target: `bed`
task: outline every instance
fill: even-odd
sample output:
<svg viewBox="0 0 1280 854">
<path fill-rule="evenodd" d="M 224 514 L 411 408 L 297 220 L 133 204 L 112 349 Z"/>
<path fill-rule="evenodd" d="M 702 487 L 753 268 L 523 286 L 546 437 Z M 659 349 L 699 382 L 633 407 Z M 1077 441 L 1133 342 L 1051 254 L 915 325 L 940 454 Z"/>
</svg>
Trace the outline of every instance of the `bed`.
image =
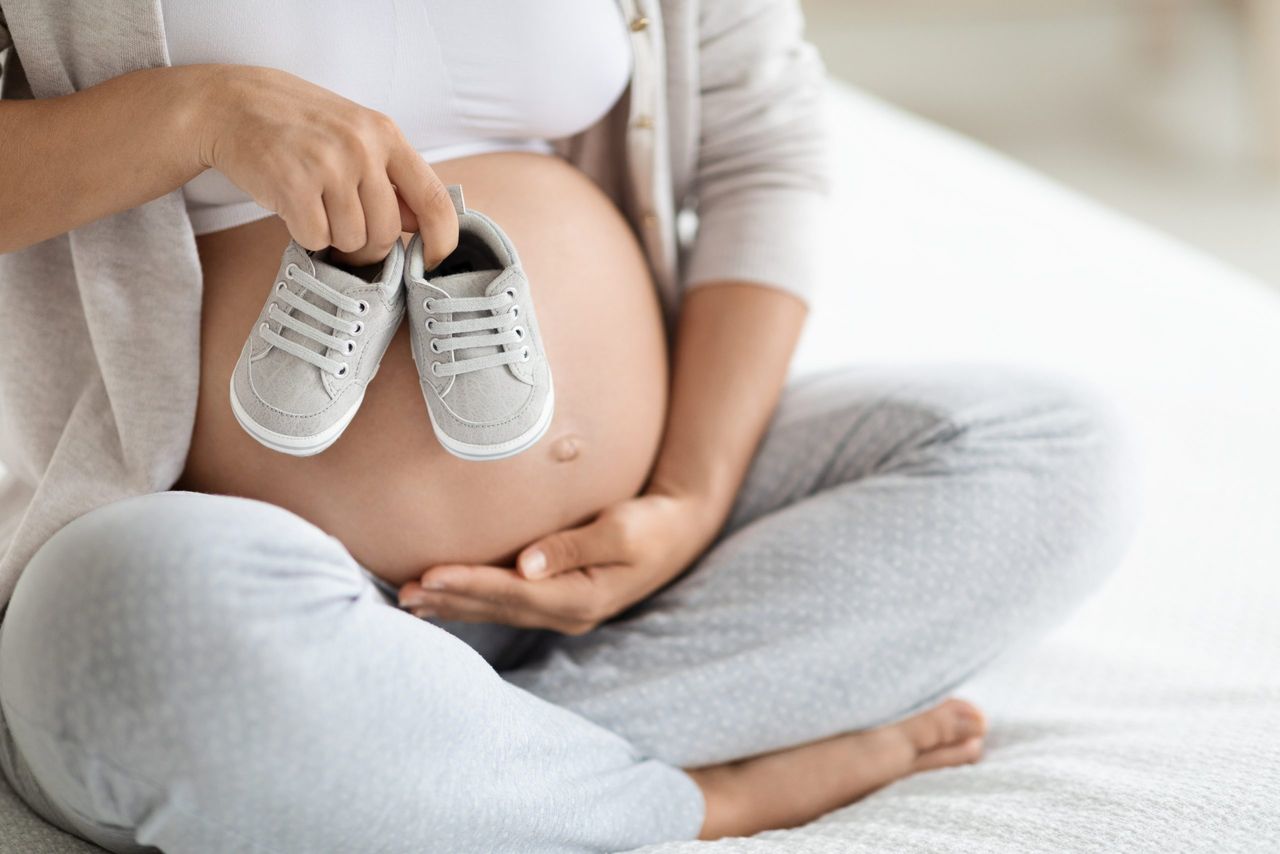
<svg viewBox="0 0 1280 854">
<path fill-rule="evenodd" d="M 1214 260 L 1095 205 L 965 140 L 848 89 L 832 88 L 838 185 L 827 264 L 846 272 L 826 277 L 795 371 L 819 370 L 849 356 L 866 361 L 992 359 L 1064 369 L 1093 380 L 1123 401 L 1142 440 L 1146 503 L 1143 523 L 1128 556 L 1112 580 L 1070 622 L 1033 647 L 998 662 L 959 692 L 982 703 L 993 721 L 987 756 L 979 765 L 911 777 L 802 828 L 713 843 L 686 842 L 646 847 L 643 854 L 813 854 L 900 851 L 959 852 L 1280 851 L 1280 294 Z M 40 823 L 0 784 L 0 852 L 72 854 L 97 850 Z"/>
</svg>

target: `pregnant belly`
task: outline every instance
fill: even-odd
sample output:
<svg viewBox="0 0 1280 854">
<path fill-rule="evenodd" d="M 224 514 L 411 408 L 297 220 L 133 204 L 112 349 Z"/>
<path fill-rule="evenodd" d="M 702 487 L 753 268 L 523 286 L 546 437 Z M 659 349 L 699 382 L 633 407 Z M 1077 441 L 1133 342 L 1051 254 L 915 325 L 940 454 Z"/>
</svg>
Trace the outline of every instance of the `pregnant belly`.
<svg viewBox="0 0 1280 854">
<path fill-rule="evenodd" d="M 547 435 L 529 451 L 504 461 L 470 462 L 451 457 L 434 438 L 403 326 L 393 341 L 355 419 L 338 442 L 316 457 L 295 458 L 269 451 L 242 432 L 229 409 L 228 384 L 237 355 L 267 295 L 289 235 L 275 217 L 197 239 L 204 276 L 200 390 L 196 424 L 181 487 L 263 500 L 296 512 L 338 538 L 367 568 L 395 584 L 417 576 L 426 566 L 443 562 L 502 562 L 540 535 L 586 520 L 605 505 L 636 494 L 643 485 L 657 449 L 665 413 L 667 386 L 666 346 L 656 296 L 642 254 L 624 219 L 593 183 L 562 160 L 544 155 L 503 153 L 461 159 L 435 165 L 442 181 L 463 184 L 468 204 L 495 219 L 515 242 L 528 275 L 556 387 L 556 411 Z"/>
</svg>

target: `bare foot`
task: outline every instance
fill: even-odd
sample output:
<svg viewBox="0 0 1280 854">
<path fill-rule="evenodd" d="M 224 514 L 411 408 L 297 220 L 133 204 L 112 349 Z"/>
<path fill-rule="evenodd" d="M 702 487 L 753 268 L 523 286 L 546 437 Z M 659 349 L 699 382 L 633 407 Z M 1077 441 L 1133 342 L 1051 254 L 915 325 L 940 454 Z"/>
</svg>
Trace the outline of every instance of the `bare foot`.
<svg viewBox="0 0 1280 854">
<path fill-rule="evenodd" d="M 706 803 L 706 815 L 701 834 L 702 839 L 750 835 L 764 830 L 796 826 L 856 800 L 896 780 L 919 771 L 972 763 L 980 758 L 986 723 L 981 711 L 967 702 L 952 699 L 906 720 L 876 729 L 842 735 L 820 741 L 723 765 L 696 769 L 688 772 L 702 790 Z"/>
</svg>

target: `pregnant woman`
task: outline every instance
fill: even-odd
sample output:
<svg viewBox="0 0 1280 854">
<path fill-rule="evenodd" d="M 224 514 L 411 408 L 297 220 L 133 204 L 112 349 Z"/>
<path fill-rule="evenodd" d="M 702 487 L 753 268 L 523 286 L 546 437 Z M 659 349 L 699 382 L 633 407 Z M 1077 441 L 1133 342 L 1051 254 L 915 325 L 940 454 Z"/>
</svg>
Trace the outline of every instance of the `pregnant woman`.
<svg viewBox="0 0 1280 854">
<path fill-rule="evenodd" d="M 262 2 L 0 0 L 0 47 L 9 47 L 0 110 L 0 399 L 7 547 L 0 571 L 0 768 L 24 800 L 47 821 L 115 852 L 616 851 L 665 840 L 737 835 L 804 822 L 910 773 L 977 760 L 986 728 L 979 710 L 946 694 L 1000 652 L 1045 630 L 1100 581 L 1118 558 L 1130 525 L 1124 444 L 1106 403 L 1062 380 L 996 368 L 860 368 L 784 383 L 813 282 L 824 186 L 820 69 L 789 0 Z M 450 183 L 518 245 L 555 379 L 556 408 L 546 437 L 520 455 L 487 463 L 459 460 L 435 440 L 402 328 L 345 434 L 323 454 L 302 458 L 269 451 L 240 430 L 227 401 L 230 376 L 290 239 L 362 265 L 382 259 L 404 232 L 420 232 L 429 264 L 447 257 L 459 236 Z"/>
</svg>

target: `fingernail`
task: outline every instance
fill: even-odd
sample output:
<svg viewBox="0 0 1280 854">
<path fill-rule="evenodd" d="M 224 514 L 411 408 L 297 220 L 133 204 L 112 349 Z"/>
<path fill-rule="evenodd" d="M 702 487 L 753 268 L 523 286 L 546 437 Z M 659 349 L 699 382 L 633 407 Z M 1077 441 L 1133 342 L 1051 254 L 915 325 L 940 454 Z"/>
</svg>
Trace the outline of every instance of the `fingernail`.
<svg viewBox="0 0 1280 854">
<path fill-rule="evenodd" d="M 545 574 L 547 568 L 547 564 L 545 556 L 542 551 L 536 549 L 525 552 L 521 559 L 521 567 L 523 574 L 527 577 L 539 577 Z"/>
<path fill-rule="evenodd" d="M 420 619 L 429 619 L 436 616 L 436 612 L 432 609 L 428 607 L 421 608 L 418 608 L 413 611 L 414 616 Z"/>
<path fill-rule="evenodd" d="M 446 585 L 444 581 L 439 579 L 430 579 L 421 584 L 422 588 L 428 590 L 433 590 L 437 591 L 445 589 Z"/>
<path fill-rule="evenodd" d="M 410 609 L 422 605 L 426 601 L 425 598 L 418 596 L 408 596 L 400 598 L 400 606 L 405 609 Z"/>
</svg>

